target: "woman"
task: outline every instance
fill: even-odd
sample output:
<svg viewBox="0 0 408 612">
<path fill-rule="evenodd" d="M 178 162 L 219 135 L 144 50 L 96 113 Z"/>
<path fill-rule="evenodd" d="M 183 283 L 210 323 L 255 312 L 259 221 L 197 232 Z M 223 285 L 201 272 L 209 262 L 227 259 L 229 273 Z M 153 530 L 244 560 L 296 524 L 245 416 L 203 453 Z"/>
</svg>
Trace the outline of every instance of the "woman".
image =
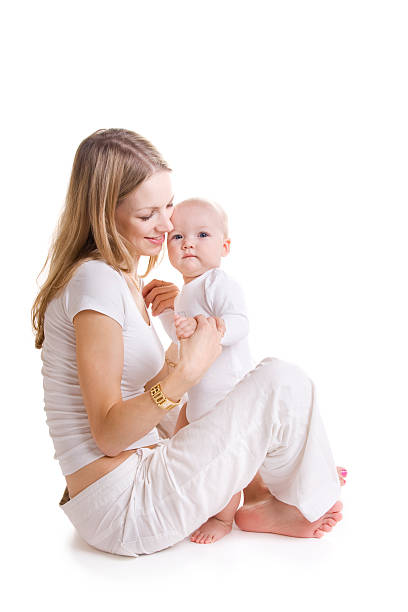
<svg viewBox="0 0 408 612">
<path fill-rule="evenodd" d="M 148 274 L 158 259 L 166 233 L 170 231 L 173 200 L 170 169 L 153 146 L 139 135 L 125 130 L 100 130 L 83 140 L 76 153 L 65 206 L 49 256 L 49 274 L 35 301 L 32 314 L 37 347 L 42 349 L 46 418 L 67 487 L 61 506 L 80 534 L 89 544 L 104 551 L 131 556 L 158 551 L 179 541 L 226 505 L 231 496 L 249 484 L 245 506 L 238 511 L 235 522 L 244 530 L 263 531 L 303 537 L 320 537 L 341 519 L 338 476 L 315 403 L 313 385 L 297 367 L 267 358 L 245 377 L 215 411 L 180 431 L 170 440 L 159 440 L 157 426 L 169 410 L 178 406 L 184 393 L 194 385 L 220 353 L 223 321 L 199 316 L 196 334 L 182 342 L 179 361 L 173 344 L 165 354 L 146 311 L 138 269 L 140 257 L 149 256 Z M 147 302 L 154 302 L 156 312 L 170 304 L 173 286 L 160 288 L 155 281 L 145 288 Z"/>
</svg>

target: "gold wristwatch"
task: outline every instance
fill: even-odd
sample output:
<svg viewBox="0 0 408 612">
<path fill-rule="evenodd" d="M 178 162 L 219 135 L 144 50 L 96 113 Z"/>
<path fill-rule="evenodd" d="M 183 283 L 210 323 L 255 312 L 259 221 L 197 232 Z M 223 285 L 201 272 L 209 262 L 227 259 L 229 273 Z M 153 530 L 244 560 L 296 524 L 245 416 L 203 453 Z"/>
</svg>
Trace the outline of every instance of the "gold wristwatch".
<svg viewBox="0 0 408 612">
<path fill-rule="evenodd" d="M 181 398 L 175 402 L 166 397 L 163 392 L 160 383 L 155 384 L 150 390 L 150 394 L 153 400 L 157 406 L 163 410 L 168 411 L 180 404 Z"/>
</svg>

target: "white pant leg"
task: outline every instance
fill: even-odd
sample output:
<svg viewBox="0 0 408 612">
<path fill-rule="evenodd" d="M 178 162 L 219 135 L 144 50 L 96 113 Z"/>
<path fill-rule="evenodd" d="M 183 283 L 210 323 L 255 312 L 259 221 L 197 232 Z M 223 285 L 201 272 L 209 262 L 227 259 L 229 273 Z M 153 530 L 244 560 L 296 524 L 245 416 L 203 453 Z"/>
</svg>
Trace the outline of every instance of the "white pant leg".
<svg viewBox="0 0 408 612">
<path fill-rule="evenodd" d="M 144 458 L 134 483 L 120 546 L 130 554 L 156 551 L 171 545 L 186 537 L 204 521 L 224 508 L 232 496 L 248 484 L 259 469 L 270 491 L 282 501 L 297 506 L 309 521 L 315 520 L 325 513 L 339 497 L 340 489 L 338 477 L 327 439 L 316 407 L 312 383 L 299 368 L 275 359 L 266 359 L 244 378 L 212 412 L 184 428 L 173 438 L 154 450 L 143 450 Z"/>
</svg>

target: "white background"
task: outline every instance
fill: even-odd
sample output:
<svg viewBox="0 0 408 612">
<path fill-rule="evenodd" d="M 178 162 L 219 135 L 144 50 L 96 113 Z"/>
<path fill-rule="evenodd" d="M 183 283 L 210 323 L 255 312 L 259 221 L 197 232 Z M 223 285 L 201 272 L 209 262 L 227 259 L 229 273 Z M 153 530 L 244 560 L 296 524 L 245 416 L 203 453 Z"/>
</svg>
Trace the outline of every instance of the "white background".
<svg viewBox="0 0 408 612">
<path fill-rule="evenodd" d="M 405 1 L 300 1 L 112 2 L 39 2 L 16 2 L 3 13 L 1 38 L 2 74 L 2 294 L 3 367 L 2 454 L 2 554 L 7 570 L 4 593 L 9 611 L 41 606 L 43 610 L 140 608 L 181 610 L 230 608 L 332 610 L 383 607 L 402 610 L 406 570 L 407 304 L 406 294 L 407 122 L 407 18 Z M 303 366 L 320 389 L 320 404 L 337 462 L 349 469 L 349 482 L 343 491 L 344 521 L 321 540 L 302 540 L 236 531 L 212 547 L 185 542 L 155 555 L 130 560 L 93 551 L 78 538 L 57 504 L 64 485 L 44 420 L 40 352 L 35 350 L 28 314 L 36 291 L 36 284 L 64 198 L 74 153 L 81 140 L 101 127 L 124 127 L 141 133 L 155 144 L 174 170 L 176 200 L 194 194 L 218 200 L 230 214 L 232 249 L 224 268 L 240 279 L 247 293 L 251 317 L 251 341 L 255 357 L 277 356 Z M 164 261 L 154 276 L 181 282 Z"/>
</svg>

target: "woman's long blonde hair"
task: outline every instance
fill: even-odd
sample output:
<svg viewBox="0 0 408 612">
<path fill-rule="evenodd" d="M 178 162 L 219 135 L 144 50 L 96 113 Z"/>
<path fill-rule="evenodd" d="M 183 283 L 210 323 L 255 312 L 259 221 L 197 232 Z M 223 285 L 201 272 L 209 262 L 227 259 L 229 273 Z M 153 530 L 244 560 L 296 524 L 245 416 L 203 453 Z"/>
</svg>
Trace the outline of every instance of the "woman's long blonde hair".
<svg viewBox="0 0 408 612">
<path fill-rule="evenodd" d="M 121 129 L 97 130 L 83 141 L 76 152 L 64 208 L 58 223 L 54 238 L 41 274 L 49 263 L 48 277 L 41 287 L 32 308 L 32 324 L 36 335 L 35 342 L 36 348 L 41 348 L 44 340 L 44 317 L 48 303 L 66 286 L 77 266 L 86 259 L 102 259 L 118 271 L 134 273 L 134 261 L 131 255 L 131 245 L 118 233 L 115 223 L 115 209 L 119 202 L 143 181 L 157 171 L 170 169 L 159 153 L 150 142 L 133 132 Z M 149 257 L 148 267 L 143 277 L 148 274 L 157 262 L 158 256 Z"/>
</svg>

